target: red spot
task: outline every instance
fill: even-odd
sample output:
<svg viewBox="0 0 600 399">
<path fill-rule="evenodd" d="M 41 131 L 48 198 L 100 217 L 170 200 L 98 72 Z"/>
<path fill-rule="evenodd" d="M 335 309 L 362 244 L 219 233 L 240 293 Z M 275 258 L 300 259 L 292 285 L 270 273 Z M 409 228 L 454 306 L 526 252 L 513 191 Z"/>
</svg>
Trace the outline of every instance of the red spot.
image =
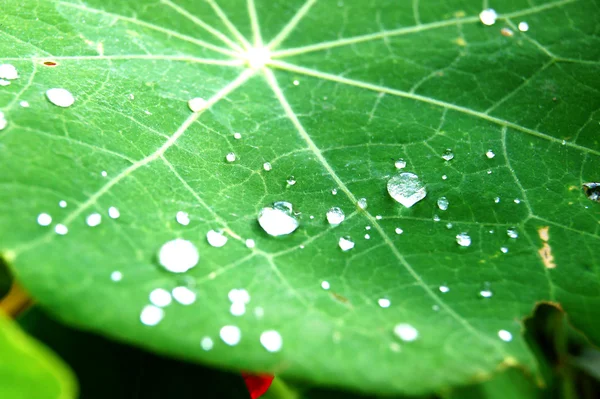
<svg viewBox="0 0 600 399">
<path fill-rule="evenodd" d="M 43 62 L 43 65 L 51 67 L 57 66 L 58 64 L 56 62 L 52 61 L 47 61 Z"/>
<path fill-rule="evenodd" d="M 253 374 L 242 372 L 241 374 L 245 381 L 248 390 L 252 399 L 256 399 L 263 395 L 267 391 L 271 384 L 274 376 L 266 374 Z"/>
</svg>

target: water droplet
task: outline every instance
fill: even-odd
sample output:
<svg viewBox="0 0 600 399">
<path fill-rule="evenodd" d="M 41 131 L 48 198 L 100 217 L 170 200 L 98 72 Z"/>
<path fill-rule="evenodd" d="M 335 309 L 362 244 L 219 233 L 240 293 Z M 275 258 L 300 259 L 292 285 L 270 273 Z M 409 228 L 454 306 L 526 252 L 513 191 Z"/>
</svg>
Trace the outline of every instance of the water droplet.
<svg viewBox="0 0 600 399">
<path fill-rule="evenodd" d="M 212 349 L 214 344 L 213 345 L 213 340 L 209 337 L 203 337 L 200 344 L 202 349 L 206 351 L 208 351 Z"/>
<path fill-rule="evenodd" d="M 450 291 L 449 287 L 448 287 L 444 285 L 440 286 L 439 287 L 439 291 L 443 293 L 446 293 Z"/>
<path fill-rule="evenodd" d="M 233 303 L 239 302 L 240 303 L 248 304 L 250 301 L 250 296 L 247 290 L 242 288 L 243 289 L 233 289 L 229 291 L 228 295 L 228 299 Z"/>
<path fill-rule="evenodd" d="M 255 241 L 252 239 L 246 239 L 245 244 L 247 248 L 255 248 Z"/>
<path fill-rule="evenodd" d="M 149 299 L 152 304 L 158 307 L 165 307 L 172 303 L 172 299 L 171 294 L 167 290 L 160 288 L 152 290 L 149 296 Z"/>
<path fill-rule="evenodd" d="M 396 228 L 395 229 L 395 233 L 399 235 L 403 233 L 403 229 L 402 229 L 398 227 Z"/>
<path fill-rule="evenodd" d="M 493 25 L 496 21 L 497 17 L 497 13 L 492 9 L 484 9 L 479 15 L 480 20 L 484 25 L 489 26 Z"/>
<path fill-rule="evenodd" d="M 241 338 L 241 330 L 236 326 L 231 325 L 227 325 L 222 327 L 220 331 L 220 337 L 223 341 L 225 343 L 230 346 L 235 346 L 240 342 Z"/>
<path fill-rule="evenodd" d="M 433 219 L 434 222 L 439 222 L 441 220 L 439 216 L 436 214 L 434 214 Z"/>
<path fill-rule="evenodd" d="M 387 308 L 391 305 L 391 301 L 389 299 L 385 298 L 381 298 L 377 300 L 379 301 L 378 302 L 379 306 L 383 308 Z"/>
<path fill-rule="evenodd" d="M 246 310 L 245 304 L 242 302 L 235 302 L 231 304 L 230 309 L 230 313 L 234 316 L 238 317 L 244 315 Z"/>
<path fill-rule="evenodd" d="M 288 177 L 286 181 L 288 186 L 292 186 L 296 184 L 296 180 L 294 176 L 289 176 L 291 177 Z"/>
<path fill-rule="evenodd" d="M 183 239 L 177 238 L 162 245 L 159 251 L 158 256 L 159 263 L 167 270 L 174 273 L 182 273 L 187 271 L 197 265 L 199 258 L 199 254 L 195 245 L 189 241 Z"/>
<path fill-rule="evenodd" d="M 453 226 L 453 224 L 451 223 L 447 223 L 446 226 L 447 229 L 451 229 Z"/>
<path fill-rule="evenodd" d="M 448 209 L 449 203 L 448 199 L 445 197 L 440 197 L 437 201 L 438 208 L 441 210 L 445 210 L 444 211 Z"/>
<path fill-rule="evenodd" d="M 23 100 L 19 102 L 19 105 L 24 108 L 26 108 L 30 107 L 30 105 L 28 101 Z"/>
<path fill-rule="evenodd" d="M 207 101 L 202 98 L 198 97 L 194 98 L 193 98 L 188 101 L 188 106 L 192 112 L 199 112 L 204 109 L 205 109 L 207 105 Z"/>
<path fill-rule="evenodd" d="M 189 305 L 193 304 L 196 300 L 197 295 L 193 291 L 188 288 L 183 286 L 178 286 L 180 287 L 175 287 L 172 291 L 172 297 L 179 303 L 183 305 Z"/>
<path fill-rule="evenodd" d="M 264 315 L 264 309 L 261 307 L 257 307 L 254 309 L 254 313 L 255 317 L 259 319 L 263 317 Z"/>
<path fill-rule="evenodd" d="M 113 271 L 110 277 L 112 281 L 116 282 L 121 281 L 123 276 L 121 272 L 119 271 Z"/>
<path fill-rule="evenodd" d="M 227 243 L 228 239 L 221 231 L 209 230 L 206 235 L 206 238 L 209 244 L 214 247 L 222 247 Z"/>
<path fill-rule="evenodd" d="M 397 159 L 394 164 L 396 168 L 397 169 L 401 169 L 405 168 L 407 164 L 405 160 L 403 159 Z"/>
<path fill-rule="evenodd" d="M 128 97 L 129 97 L 130 100 L 134 100 L 135 99 L 135 95 L 132 93 L 130 93 Z"/>
<path fill-rule="evenodd" d="M 500 201 L 500 197 L 495 197 L 494 200 L 495 203 L 499 203 Z"/>
<path fill-rule="evenodd" d="M 374 217 L 378 220 L 381 220 L 382 218 L 382 216 L 381 215 L 377 215 Z"/>
<path fill-rule="evenodd" d="M 424 198 L 427 194 L 425 186 L 420 180 L 418 176 L 412 173 L 404 172 L 392 177 L 387 184 L 387 189 L 390 196 L 399 203 L 408 208 Z"/>
<path fill-rule="evenodd" d="M 337 188 L 336 190 L 335 188 L 331 190 L 332 195 L 337 195 Z"/>
<path fill-rule="evenodd" d="M 37 218 L 37 223 L 42 226 L 47 226 L 51 224 L 52 222 L 52 216 L 46 213 L 40 213 Z"/>
<path fill-rule="evenodd" d="M 297 80 L 294 80 L 293 83 L 296 87 L 297 86 L 301 83 Z"/>
<path fill-rule="evenodd" d="M 371 230 L 371 226 L 367 225 L 366 227 L 365 225 L 365 230 L 368 230 L 366 231 Z"/>
<path fill-rule="evenodd" d="M 61 200 L 60 202 L 59 200 L 59 207 L 64 208 L 68 207 L 67 206 L 67 202 L 65 200 Z"/>
<path fill-rule="evenodd" d="M 510 29 L 505 27 L 500 30 L 500 31 L 502 35 L 506 37 L 510 37 L 514 36 L 514 32 Z"/>
<path fill-rule="evenodd" d="M 266 171 L 270 171 L 272 170 L 272 166 L 269 162 L 265 162 L 263 165 L 263 169 Z"/>
<path fill-rule="evenodd" d="M 489 149 L 486 153 L 487 154 L 485 154 L 488 159 L 491 159 L 495 157 L 495 152 L 494 154 L 493 150 Z"/>
<path fill-rule="evenodd" d="M 140 317 L 140 321 L 145 325 L 150 326 L 154 326 L 158 324 L 162 320 L 164 316 L 164 311 L 162 308 L 152 305 L 146 305 L 142 310 Z"/>
<path fill-rule="evenodd" d="M 521 202 L 521 200 L 517 198 L 515 198 L 514 201 L 515 204 L 520 204 Z"/>
<path fill-rule="evenodd" d="M 57 224 L 55 227 L 55 232 L 60 235 L 66 235 L 68 232 L 68 227 L 63 224 Z"/>
<path fill-rule="evenodd" d="M 459 246 L 467 247 L 471 245 L 471 237 L 465 232 L 459 233 L 461 234 L 456 235 L 456 242 L 457 242 Z"/>
<path fill-rule="evenodd" d="M 491 290 L 487 289 L 486 289 L 479 291 L 479 295 L 483 298 L 488 298 L 492 297 L 493 294 Z"/>
<path fill-rule="evenodd" d="M 600 202 L 600 183 L 595 183 L 591 182 L 582 184 L 584 192 L 588 199 L 595 201 Z"/>
<path fill-rule="evenodd" d="M 298 221 L 294 216 L 292 212 L 292 206 L 289 202 L 281 201 L 273 204 L 273 207 L 265 207 L 259 212 L 258 219 L 259 224 L 268 235 L 275 236 L 288 235 L 297 229 L 299 225 Z"/>
<path fill-rule="evenodd" d="M 502 340 L 506 342 L 510 342 L 512 339 L 513 338 L 511 333 L 509 331 L 505 330 L 499 330 L 498 333 L 498 337 Z"/>
<path fill-rule="evenodd" d="M 312 221 L 314 219 L 314 215 L 310 215 L 309 217 Z"/>
<path fill-rule="evenodd" d="M 269 352 L 277 352 L 281 350 L 283 344 L 281 335 L 277 331 L 273 330 L 269 330 L 262 333 L 260 337 L 260 342 L 265 349 Z"/>
<path fill-rule="evenodd" d="M 227 162 L 234 162 L 236 160 L 236 156 L 235 153 L 231 152 L 227 154 L 226 157 L 225 156 Z"/>
<path fill-rule="evenodd" d="M 182 211 L 178 211 L 176 214 L 176 221 L 180 224 L 185 226 L 189 225 L 190 222 L 189 215 L 187 212 Z"/>
<path fill-rule="evenodd" d="M 331 289 L 330 288 L 330 283 L 327 281 L 322 281 L 321 284 L 322 289 L 327 290 Z"/>
<path fill-rule="evenodd" d="M 340 248 L 345 252 L 350 250 L 354 248 L 355 244 L 348 235 L 344 237 L 340 237 L 339 241 L 338 243 Z"/>
<path fill-rule="evenodd" d="M 367 200 L 366 198 L 360 198 L 357 202 L 358 207 L 363 210 L 367 208 L 368 205 Z"/>
<path fill-rule="evenodd" d="M 447 175 L 442 175 L 442 180 L 447 180 Z"/>
<path fill-rule="evenodd" d="M 120 217 L 120 212 L 116 207 L 112 206 L 110 208 L 109 206 L 108 213 L 109 217 L 113 219 L 116 219 Z"/>
<path fill-rule="evenodd" d="M 343 222 L 345 218 L 345 215 L 343 211 L 338 207 L 333 207 L 327 212 L 326 217 L 328 221 L 331 226 L 337 226 Z"/>
<path fill-rule="evenodd" d="M 451 149 L 447 148 L 442 155 L 442 157 L 445 161 L 449 161 L 453 159 L 454 157 L 454 155 Z"/>
<path fill-rule="evenodd" d="M 529 26 L 527 22 L 522 21 L 522 22 L 519 23 L 518 26 L 519 31 L 524 32 L 528 31 L 529 30 Z"/>
<path fill-rule="evenodd" d="M 101 223 L 102 217 L 99 213 L 93 213 L 89 215 L 88 215 L 86 219 L 86 224 L 91 227 L 93 227 L 97 226 Z"/>
<path fill-rule="evenodd" d="M 507 235 L 511 238 L 515 239 L 518 238 L 518 232 L 513 228 L 509 229 L 507 229 Z"/>
<path fill-rule="evenodd" d="M 103 177 L 107 177 L 108 175 L 106 171 L 101 171 L 101 176 Z"/>
<path fill-rule="evenodd" d="M 508 253 L 508 248 L 506 247 L 501 247 L 500 249 L 502 253 Z"/>
<path fill-rule="evenodd" d="M 440 308 L 439 305 L 435 304 L 433 305 L 432 306 L 432 310 L 437 312 L 437 310 L 438 312 Z"/>
<path fill-rule="evenodd" d="M 0 86 L 4 87 L 9 85 L 12 83 L 8 80 L 2 79 L 0 79 Z"/>
<path fill-rule="evenodd" d="M 65 107 L 69 107 L 74 104 L 75 99 L 71 93 L 67 90 L 62 88 L 53 88 L 46 91 L 46 96 L 49 101 L 53 104 L 57 106 L 67 108 Z"/>
<path fill-rule="evenodd" d="M 18 78 L 19 77 L 17 69 L 11 64 L 1 64 L 0 67 L 0 78 L 3 79 L 13 80 Z"/>
<path fill-rule="evenodd" d="M 365 239 L 369 240 L 371 238 L 369 234 L 365 234 L 364 237 Z"/>
<path fill-rule="evenodd" d="M 399 338 L 404 341 L 409 342 L 416 340 L 418 336 L 418 332 L 416 328 L 409 324 L 405 323 L 398 323 L 394 328 L 394 334 Z"/>
<path fill-rule="evenodd" d="M 237 132 L 235 133 L 234 134 L 234 139 L 238 140 L 242 138 L 242 137 L 241 133 Z"/>
</svg>

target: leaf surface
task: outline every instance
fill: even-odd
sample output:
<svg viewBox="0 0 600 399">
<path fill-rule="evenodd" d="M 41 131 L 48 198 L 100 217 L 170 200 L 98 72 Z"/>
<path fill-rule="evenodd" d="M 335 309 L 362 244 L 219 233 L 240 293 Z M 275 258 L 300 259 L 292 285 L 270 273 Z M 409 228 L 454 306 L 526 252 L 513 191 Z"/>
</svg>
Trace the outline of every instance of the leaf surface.
<svg viewBox="0 0 600 399">
<path fill-rule="evenodd" d="M 592 0 L 498 1 L 492 4 L 500 16 L 493 26 L 484 26 L 479 19 L 481 4 L 463 1 L 203 1 L 36 1 L 5 4 L 0 23 L 2 62 L 13 64 L 21 76 L 0 90 L 0 101 L 8 126 L 0 132 L 1 182 L 0 242 L 2 254 L 37 300 L 66 321 L 165 353 L 232 368 L 263 371 L 376 393 L 422 394 L 487 376 L 503 364 L 517 364 L 536 373 L 536 361 L 521 335 L 522 321 L 539 301 L 559 302 L 576 326 L 598 343 L 600 299 L 599 266 L 600 203 L 588 200 L 580 185 L 599 180 L 600 39 L 598 3 Z M 165 242 L 180 237 L 192 241 L 200 251 L 200 264 L 184 275 L 171 274 L 158 266 L 157 252 Z M 267 235 L 255 221 L 260 210 L 276 201 L 289 201 L 299 213 L 300 227 L 293 234 L 277 238 Z M 172 303 L 157 326 L 144 325 L 139 318 L 154 288 L 172 289 L 184 284 L 198 295 L 190 306 Z M 403 171 L 415 173 L 426 186 L 427 196 L 410 208 L 402 207 L 385 192 L 389 177 Z M 236 288 L 248 289 L 251 299 L 243 316 L 232 316 L 227 292 Z M 74 105 L 62 109 L 48 102 L 43 93 L 59 86 L 75 96 Z M 282 350 L 270 354 L 259 342 L 266 330 L 277 330 L 283 338 Z M 242 340 L 232 348 L 218 337 L 225 324 L 240 327 Z M 210 229 L 222 229 L 229 240 L 224 248 L 211 247 L 204 238 Z M 401 322 L 417 329 L 418 339 L 405 343 L 393 330 Z M 347 214 L 339 227 L 329 227 L 324 214 L 335 205 Z M 207 100 L 207 110 L 192 114 L 186 102 L 195 96 Z M 44 211 L 53 217 L 51 226 L 39 226 L 35 218 Z M 337 241 L 349 235 L 355 248 L 342 253 Z M 191 221 L 186 227 L 175 222 L 177 211 L 189 212 Z M 95 228 L 86 225 L 86 218 L 97 211 L 104 218 Z M 458 246 L 456 236 L 464 232 L 471 238 L 470 246 Z M 66 236 L 53 233 L 57 222 L 69 228 Z M 199 342 L 209 336 L 215 345 L 204 351 Z M 447 211 L 437 208 L 441 196 L 450 201 Z M 108 218 L 109 206 L 119 209 L 119 219 Z M 408 165 L 400 172 L 393 163 L 401 157 Z M 361 197 L 369 201 L 366 210 L 356 206 Z M 516 28 L 524 20 L 530 27 L 525 33 Z M 117 283 L 110 278 L 117 270 L 123 277 Z M 248 249 L 245 239 L 254 239 L 256 246 Z M 390 300 L 390 307 L 380 307 L 380 299 Z M 231 151 L 237 156 L 234 162 L 225 161 Z M 448 148 L 455 158 L 442 159 Z"/>
</svg>

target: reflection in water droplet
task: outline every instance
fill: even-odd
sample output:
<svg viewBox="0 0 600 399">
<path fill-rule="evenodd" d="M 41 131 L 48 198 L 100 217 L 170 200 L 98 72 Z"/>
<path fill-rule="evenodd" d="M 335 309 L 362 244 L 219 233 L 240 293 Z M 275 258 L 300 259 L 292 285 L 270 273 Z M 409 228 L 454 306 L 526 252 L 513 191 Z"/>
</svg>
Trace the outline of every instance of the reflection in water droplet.
<svg viewBox="0 0 600 399">
<path fill-rule="evenodd" d="M 493 150 L 489 149 L 486 153 L 487 154 L 485 154 L 488 159 L 491 159 L 495 157 L 495 152 L 494 154 Z"/>
<path fill-rule="evenodd" d="M 231 152 L 227 154 L 226 157 L 225 156 L 227 162 L 234 162 L 236 160 L 236 156 L 235 153 Z"/>
<path fill-rule="evenodd" d="M 116 282 L 121 281 L 123 276 L 121 272 L 119 271 L 113 271 L 110 277 L 112 281 Z"/>
<path fill-rule="evenodd" d="M 398 323 L 394 328 L 394 334 L 399 338 L 404 341 L 409 342 L 416 340 L 418 337 L 418 332 L 416 328 L 409 324 L 405 323 Z"/>
<path fill-rule="evenodd" d="M 403 229 L 402 229 L 398 227 L 396 228 L 395 229 L 395 233 L 399 235 L 403 233 Z"/>
<path fill-rule="evenodd" d="M 509 229 L 507 229 L 507 235 L 511 238 L 515 239 L 518 238 L 518 232 L 513 228 Z"/>
<path fill-rule="evenodd" d="M 322 281 L 321 285 L 322 289 L 327 290 L 331 289 L 330 288 L 330 283 L 327 281 Z"/>
<path fill-rule="evenodd" d="M 392 177 L 387 184 L 387 189 L 390 196 L 398 202 L 408 208 L 424 198 L 427 194 L 425 186 L 420 180 L 418 176 L 412 173 L 404 172 Z"/>
<path fill-rule="evenodd" d="M 86 224 L 91 227 L 93 227 L 98 226 L 101 222 L 102 218 L 100 214 L 98 213 L 93 213 L 89 215 L 88 215 L 86 219 Z"/>
<path fill-rule="evenodd" d="M 263 169 L 266 171 L 270 171 L 272 170 L 272 166 L 269 162 L 265 162 L 263 165 Z"/>
<path fill-rule="evenodd" d="M 157 288 L 152 291 L 149 296 L 150 302 L 156 306 L 161 307 L 167 306 L 172 303 L 172 298 L 170 293 L 166 290 L 161 288 Z"/>
<path fill-rule="evenodd" d="M 230 346 L 235 346 L 240 342 L 241 338 L 241 330 L 236 326 L 231 325 L 227 325 L 222 327 L 220 331 L 220 337 L 223 341 L 225 343 Z"/>
<path fill-rule="evenodd" d="M 269 330 L 262 333 L 260 337 L 260 342 L 265 349 L 269 352 L 277 352 L 281 350 L 283 344 L 281 335 L 277 331 L 273 330 Z"/>
<path fill-rule="evenodd" d="M 164 316 L 164 311 L 162 308 L 152 305 L 146 305 L 142 310 L 140 317 L 140 321 L 145 325 L 150 326 L 154 326 L 158 324 L 162 320 Z"/>
<path fill-rule="evenodd" d="M 46 91 L 46 96 L 49 101 L 53 104 L 59 107 L 63 107 L 64 108 L 69 107 L 74 104 L 75 99 L 71 93 L 67 90 L 62 88 L 53 88 Z"/>
<path fill-rule="evenodd" d="M 345 252 L 350 250 L 354 248 L 355 244 L 348 235 L 344 237 L 340 237 L 339 242 L 339 247 Z"/>
<path fill-rule="evenodd" d="M 497 17 L 497 13 L 492 9 L 486 9 L 481 12 L 480 12 L 479 16 L 480 20 L 484 25 L 489 26 L 493 25 L 496 21 Z"/>
<path fill-rule="evenodd" d="M 172 291 L 172 297 L 179 303 L 183 305 L 190 305 L 196 301 L 196 295 L 193 291 L 188 288 L 183 286 L 178 286 L 180 287 L 175 287 Z"/>
<path fill-rule="evenodd" d="M 396 169 L 402 169 L 406 167 L 406 161 L 403 159 L 398 159 L 397 161 L 396 159 L 394 166 L 395 164 Z"/>
<path fill-rule="evenodd" d="M 252 239 L 246 239 L 245 244 L 247 248 L 254 248 L 255 246 L 255 241 Z"/>
<path fill-rule="evenodd" d="M 176 215 L 176 221 L 180 224 L 185 226 L 189 225 L 190 222 L 189 215 L 187 212 L 182 211 L 178 211 Z"/>
<path fill-rule="evenodd" d="M 522 21 L 522 22 L 519 23 L 518 26 L 519 31 L 524 32 L 528 31 L 529 30 L 529 26 L 527 22 Z"/>
<path fill-rule="evenodd" d="M 471 245 L 471 237 L 465 232 L 459 233 L 461 234 L 456 235 L 456 241 L 460 246 L 467 247 Z"/>
<path fill-rule="evenodd" d="M 209 230 L 206 235 L 206 238 L 209 244 L 210 245 L 214 247 L 222 247 L 227 243 L 228 239 L 221 231 Z"/>
<path fill-rule="evenodd" d="M 438 208 L 441 210 L 445 210 L 444 211 L 448 209 L 449 203 L 448 199 L 445 197 L 440 197 L 437 201 Z"/>
<path fill-rule="evenodd" d="M 379 301 L 378 302 L 379 306 L 383 308 L 387 308 L 391 305 L 391 301 L 389 299 L 385 298 L 381 298 L 377 300 Z"/>
<path fill-rule="evenodd" d="M 449 161 L 453 159 L 454 157 L 454 155 L 451 149 L 446 149 L 442 155 L 442 157 L 445 161 Z"/>
<path fill-rule="evenodd" d="M 588 182 L 590 183 L 586 183 L 582 184 L 584 192 L 588 199 L 592 200 L 593 201 L 600 202 L 600 183 Z"/>
<path fill-rule="evenodd" d="M 357 202 L 358 207 L 363 210 L 367 208 L 368 205 L 367 200 L 366 198 L 360 198 Z"/>
<path fill-rule="evenodd" d="M 513 338 L 511 333 L 509 331 L 505 330 L 499 330 L 498 333 L 498 337 L 502 340 L 506 342 L 510 342 L 512 339 Z"/>
<path fill-rule="evenodd" d="M 183 239 L 177 238 L 162 245 L 159 251 L 158 256 L 159 263 L 167 270 L 174 273 L 182 273 L 187 271 L 197 265 L 199 258 L 199 254 L 195 245 L 189 241 Z"/>
<path fill-rule="evenodd" d="M 213 340 L 209 337 L 203 337 L 200 344 L 202 349 L 206 351 L 208 351 L 212 349 L 214 344 L 213 345 Z"/>
<path fill-rule="evenodd" d="M 194 98 L 193 98 L 188 101 L 188 106 L 192 112 L 198 112 L 204 109 L 207 105 L 207 101 L 202 98 L 198 97 Z"/>
<path fill-rule="evenodd" d="M 63 224 L 57 224 L 55 227 L 55 232 L 60 235 L 66 235 L 68 232 L 68 227 Z"/>
<path fill-rule="evenodd" d="M 275 236 L 288 235 L 297 229 L 299 225 L 298 221 L 292 213 L 292 206 L 290 203 L 283 201 L 275 202 L 272 207 L 265 207 L 259 212 L 258 219 L 259 224 L 268 235 Z"/>
<path fill-rule="evenodd" d="M 286 181 L 286 182 L 288 186 L 292 186 L 296 184 L 296 180 L 294 176 L 290 176 Z"/>
<path fill-rule="evenodd" d="M 47 226 L 51 224 L 52 222 L 52 218 L 49 214 L 45 213 L 40 213 L 37 218 L 37 223 L 42 226 Z"/>
<path fill-rule="evenodd" d="M 439 287 L 439 291 L 443 293 L 446 293 L 450 291 L 449 287 L 448 287 L 444 285 L 443 285 Z"/>
<path fill-rule="evenodd" d="M 331 226 L 336 226 L 340 224 L 344 221 L 345 217 L 345 215 L 343 211 L 338 207 L 333 207 L 327 212 L 326 217 L 328 221 Z"/>
<path fill-rule="evenodd" d="M 60 202 L 59 200 L 59 207 L 64 208 L 68 207 L 67 206 L 67 202 L 65 200 L 61 200 Z"/>
</svg>

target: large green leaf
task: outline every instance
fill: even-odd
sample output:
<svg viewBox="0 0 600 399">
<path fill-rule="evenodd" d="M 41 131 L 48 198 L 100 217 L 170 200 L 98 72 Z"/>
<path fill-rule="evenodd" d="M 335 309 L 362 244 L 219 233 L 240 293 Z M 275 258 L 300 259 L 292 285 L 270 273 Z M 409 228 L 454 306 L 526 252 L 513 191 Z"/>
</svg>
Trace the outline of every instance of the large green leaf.
<svg viewBox="0 0 600 399">
<path fill-rule="evenodd" d="M 76 395 L 76 387 L 72 374 L 58 358 L 46 348 L 25 335 L 21 330 L 10 321 L 0 311 L 0 397 L 4 398 L 33 399 L 74 399 Z"/>
<path fill-rule="evenodd" d="M 89 0 L 4 2 L 0 24 L 2 62 L 14 64 L 21 76 L 0 90 L 0 102 L 8 124 L 0 136 L 2 189 L 0 220 L 2 253 L 26 288 L 45 306 L 69 322 L 166 353 L 228 367 L 260 370 L 378 393 L 423 393 L 484 378 L 504 364 L 518 364 L 536 374 L 536 361 L 521 335 L 522 320 L 540 300 L 560 303 L 577 327 L 600 343 L 599 251 L 600 204 L 587 198 L 580 184 L 600 179 L 599 113 L 600 105 L 600 11 L 593 0 L 528 1 L 502 0 L 492 4 L 500 16 L 492 27 L 480 23 L 481 2 L 449 1 L 214 0 Z M 158 326 L 144 326 L 139 317 L 153 288 L 171 289 L 180 284 L 191 286 L 199 296 L 193 305 L 170 304 Z M 408 209 L 391 199 L 385 187 L 400 157 L 427 187 L 427 197 Z M 158 268 L 156 253 L 162 245 L 178 236 L 194 242 L 200 253 L 199 265 L 182 276 Z M 270 237 L 255 222 L 259 209 L 280 200 L 289 201 L 300 214 L 300 229 L 286 237 Z M 229 290 L 245 287 L 252 297 L 245 316 L 230 314 Z M 46 89 L 66 88 L 77 98 L 73 106 L 61 109 L 45 100 Z M 262 331 L 280 331 L 284 347 L 270 354 L 258 341 Z M 232 348 L 218 339 L 223 325 L 240 326 L 242 341 Z M 419 331 L 417 340 L 403 343 L 393 332 L 398 323 L 408 323 Z M 230 239 L 224 248 L 210 247 L 204 236 L 211 229 L 223 229 Z M 347 219 L 335 229 L 326 224 L 325 213 L 332 205 L 343 208 Z M 63 236 L 35 222 L 42 211 L 70 230 Z M 209 100 L 206 112 L 191 113 L 186 102 L 194 96 Z M 342 253 L 337 240 L 350 234 L 356 248 Z M 85 218 L 96 211 L 105 216 L 100 226 L 88 227 Z M 186 227 L 174 221 L 177 211 L 189 212 L 191 221 Z M 456 234 L 469 233 L 472 245 L 457 246 Z M 439 210 L 435 201 L 444 195 L 451 203 L 446 211 Z M 105 214 L 111 205 L 120 209 L 120 218 L 113 220 Z M 209 352 L 199 344 L 206 335 L 216 343 Z M 509 343 L 497 337 L 500 329 L 513 335 Z M 359 198 L 368 198 L 366 211 L 355 206 Z M 257 49 L 269 42 L 271 59 Z M 448 162 L 441 157 L 449 147 L 455 156 Z M 387 309 L 377 305 L 380 297 L 392 301 Z M 515 28 L 522 20 L 530 25 L 526 33 Z M 493 297 L 483 299 L 478 292 L 490 288 Z M 111 281 L 113 271 L 122 272 L 122 281 Z M 224 160 L 229 151 L 238 156 L 234 163 Z M 246 248 L 247 238 L 255 239 L 256 247 Z M 264 161 L 272 163 L 272 171 L 263 170 Z M 519 237 L 506 236 L 513 226 Z"/>
</svg>

